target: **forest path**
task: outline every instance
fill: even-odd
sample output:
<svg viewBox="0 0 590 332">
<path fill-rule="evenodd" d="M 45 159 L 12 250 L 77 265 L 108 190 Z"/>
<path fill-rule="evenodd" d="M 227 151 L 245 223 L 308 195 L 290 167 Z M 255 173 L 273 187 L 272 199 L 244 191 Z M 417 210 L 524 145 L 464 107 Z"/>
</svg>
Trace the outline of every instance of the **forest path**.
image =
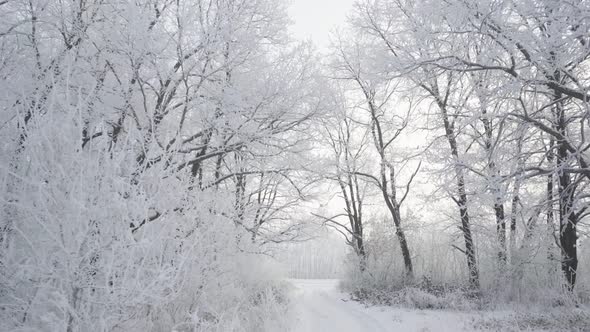
<svg viewBox="0 0 590 332">
<path fill-rule="evenodd" d="M 312 332 L 335 331 L 342 332 L 353 331 L 357 332 L 370 331 L 379 332 L 394 331 L 386 328 L 391 326 L 392 320 L 388 322 L 381 321 L 369 314 L 361 304 L 351 301 L 349 296 L 343 293 L 338 290 L 338 280 L 300 279 L 290 280 L 296 288 L 295 293 L 295 303 L 298 316 L 297 325 L 295 329 L 296 332 Z"/>
<path fill-rule="evenodd" d="M 360 303 L 351 300 L 349 295 L 338 290 L 338 280 L 328 279 L 290 279 L 294 287 L 293 301 L 295 308 L 296 319 L 294 332 L 374 332 L 415 331 L 425 332 L 430 331 L 460 331 L 465 330 L 464 321 L 466 317 L 461 314 L 454 312 L 400 309 L 389 307 L 366 307 Z"/>
</svg>

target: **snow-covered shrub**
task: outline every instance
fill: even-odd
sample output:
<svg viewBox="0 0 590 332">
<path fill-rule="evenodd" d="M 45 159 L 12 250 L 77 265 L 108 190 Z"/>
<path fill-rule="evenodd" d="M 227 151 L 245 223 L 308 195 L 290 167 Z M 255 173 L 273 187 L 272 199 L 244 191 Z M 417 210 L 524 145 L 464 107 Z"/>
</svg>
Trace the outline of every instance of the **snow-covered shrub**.
<svg viewBox="0 0 590 332">
<path fill-rule="evenodd" d="M 587 332 L 590 325 L 590 315 L 587 309 L 565 309 L 553 308 L 548 310 L 519 310 L 508 312 L 500 312 L 488 314 L 480 318 L 474 318 L 471 323 L 472 328 L 478 331 L 505 331 L 509 332 L 532 331 L 571 332 Z"/>
<path fill-rule="evenodd" d="M 345 277 L 343 281 L 343 287 L 348 290 L 356 290 L 362 292 L 369 290 L 380 292 L 403 287 L 403 263 L 400 258 L 400 251 L 399 246 L 395 237 L 395 231 L 392 224 L 388 224 L 387 220 L 371 222 L 371 228 L 365 241 L 366 256 L 364 264 L 366 268 L 362 272 L 359 268 L 360 264 L 360 258 L 352 252 L 347 256 L 346 263 Z"/>
<path fill-rule="evenodd" d="M 133 175 L 127 165 L 133 162 L 126 151 L 114 151 L 111 156 L 80 149 L 78 128 L 60 111 L 54 111 L 30 132 L 23 150 L 26 177 L 12 179 L 5 168 L 2 173 L 3 178 L 19 182 L 19 191 L 4 194 L 4 202 L 12 201 L 12 230 L 2 256 L 1 295 L 4 308 L 1 312 L 3 330 L 72 331 L 111 331 L 168 330 L 172 327 L 191 330 L 250 331 L 262 328 L 271 321 L 270 311 L 283 311 L 285 306 L 280 289 L 271 282 L 261 283 L 252 275 L 269 271 L 261 264 L 259 256 L 245 253 L 256 248 L 248 234 L 214 211 L 225 207 L 220 194 L 187 190 L 188 182 L 173 176 L 162 176 L 166 170 L 155 167 L 138 175 Z M 155 215 L 156 211 L 163 215 L 139 228 L 143 221 Z"/>
<path fill-rule="evenodd" d="M 483 238 L 477 238 L 481 248 L 479 257 L 481 288 L 477 290 L 470 289 L 465 270 L 461 268 L 465 255 L 452 247 L 452 238 L 443 231 L 430 231 L 426 228 L 419 232 L 409 232 L 415 241 L 410 243 L 417 253 L 414 259 L 414 277 L 412 281 L 404 277 L 403 262 L 398 248 L 393 226 L 386 221 L 371 223 L 365 241 L 367 253 L 364 272 L 360 270 L 359 258 L 351 252 L 347 257 L 345 277 L 342 282 L 342 288 L 352 294 L 353 298 L 370 303 L 392 305 L 423 309 L 447 309 L 468 310 L 477 308 L 499 309 L 512 305 L 526 304 L 551 307 L 560 306 L 574 307 L 575 305 L 588 303 L 588 293 L 584 274 L 580 274 L 574 295 L 564 288 L 558 258 L 560 253 L 554 252 L 552 261 L 544 244 L 543 234 L 537 234 L 527 247 L 518 248 L 514 252 L 510 263 L 503 269 L 498 268 L 496 247 L 487 245 Z M 578 271 L 583 271 L 588 267 L 586 259 L 581 259 Z"/>
<path fill-rule="evenodd" d="M 296 236 L 298 227 L 284 216 L 298 203 L 285 188 L 289 174 L 282 162 L 293 168 L 292 156 L 306 141 L 299 130 L 319 107 L 313 89 L 309 48 L 291 43 L 286 36 L 286 6 L 281 2 L 266 0 L 238 5 L 236 1 L 30 1 L 0 2 L 0 330 L 19 331 L 258 331 L 280 325 L 286 305 L 281 289 L 261 255 L 263 242 L 280 241 Z M 264 190 L 267 198 L 251 199 Z"/>
<path fill-rule="evenodd" d="M 366 242 L 367 255 L 363 272 L 359 268 L 359 258 L 352 253 L 347 257 L 346 272 L 342 287 L 361 300 L 375 303 L 404 305 L 414 307 L 422 307 L 439 308 L 443 307 L 444 297 L 449 295 L 450 307 L 471 307 L 470 301 L 461 284 L 451 280 L 456 280 L 452 267 L 440 263 L 442 259 L 448 258 L 448 256 L 435 258 L 435 254 L 441 255 L 436 248 L 444 243 L 444 239 L 439 235 L 439 240 L 426 243 L 422 242 L 418 252 L 423 253 L 415 258 L 415 279 L 409 279 L 405 277 L 403 263 L 392 223 L 387 220 L 371 222 Z M 421 234 L 409 233 L 417 237 L 429 237 L 429 233 L 425 232 Z M 466 295 L 465 304 L 460 298 L 465 294 Z"/>
<path fill-rule="evenodd" d="M 397 292 L 393 293 L 391 302 L 394 304 L 405 307 L 420 309 L 443 309 L 466 310 L 476 309 L 478 306 L 478 302 L 471 298 L 468 293 L 460 289 L 449 290 L 443 293 L 435 294 L 426 290 L 415 287 L 407 287 Z"/>
</svg>

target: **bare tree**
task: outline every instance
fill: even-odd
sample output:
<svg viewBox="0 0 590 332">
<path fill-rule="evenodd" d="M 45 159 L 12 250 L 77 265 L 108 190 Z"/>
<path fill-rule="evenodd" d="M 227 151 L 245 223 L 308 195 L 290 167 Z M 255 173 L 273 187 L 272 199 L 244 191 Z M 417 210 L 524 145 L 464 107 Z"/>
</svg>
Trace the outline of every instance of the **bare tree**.
<svg viewBox="0 0 590 332">
<path fill-rule="evenodd" d="M 359 259 L 359 267 L 361 272 L 365 270 L 367 254 L 365 247 L 365 239 L 364 230 L 365 224 L 364 213 L 368 182 L 361 176 L 368 146 L 369 130 L 361 124 L 357 123 L 350 113 L 354 111 L 349 109 L 344 95 L 338 94 L 336 104 L 340 107 L 339 112 L 333 112 L 334 118 L 325 120 L 323 127 L 327 143 L 333 154 L 333 161 L 328 162 L 333 165 L 334 170 L 328 173 L 322 173 L 326 178 L 336 183 L 340 190 L 340 196 L 344 202 L 344 215 L 338 215 L 330 217 L 318 216 L 328 225 L 340 232 L 345 238 L 347 244 L 352 247 Z M 349 223 L 340 222 L 338 217 L 345 217 Z"/>
<path fill-rule="evenodd" d="M 396 172 L 396 166 L 390 153 L 396 141 L 407 127 L 410 113 L 406 112 L 399 114 L 400 109 L 390 109 L 391 101 L 396 91 L 396 83 L 388 80 L 381 81 L 368 79 L 364 71 L 362 46 L 355 42 L 348 48 L 341 42 L 336 51 L 336 59 L 333 66 L 337 77 L 351 82 L 356 90 L 360 93 L 366 114 L 364 121 L 370 131 L 379 162 L 378 175 L 374 175 L 367 173 L 358 173 L 371 181 L 378 187 L 386 207 L 390 214 L 396 229 L 396 235 L 398 239 L 405 268 L 406 277 L 410 280 L 414 277 L 413 272 L 412 258 L 402 221 L 401 212 L 401 207 L 408 196 L 412 182 L 420 167 L 420 163 L 409 177 L 405 185 L 403 194 L 398 195 L 398 176 Z"/>
</svg>

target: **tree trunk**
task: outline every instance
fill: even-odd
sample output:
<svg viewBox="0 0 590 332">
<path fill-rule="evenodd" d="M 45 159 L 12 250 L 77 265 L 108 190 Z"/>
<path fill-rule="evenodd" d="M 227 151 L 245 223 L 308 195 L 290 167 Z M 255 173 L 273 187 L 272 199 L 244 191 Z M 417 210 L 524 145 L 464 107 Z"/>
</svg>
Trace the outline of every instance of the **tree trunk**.
<svg viewBox="0 0 590 332">
<path fill-rule="evenodd" d="M 560 244 L 562 251 L 562 261 L 561 265 L 567 284 L 568 290 L 573 291 L 575 285 L 578 262 L 577 253 L 577 217 L 573 210 L 573 187 L 570 175 L 566 172 L 561 171 L 559 178 L 559 192 L 560 222 Z M 558 160 L 563 157 L 560 150 Z"/>
<path fill-rule="evenodd" d="M 568 167 L 569 152 L 564 141 L 557 140 L 557 159 L 558 181 L 559 207 L 560 226 L 559 229 L 559 240 L 561 248 L 561 268 L 566 280 L 566 288 L 572 292 L 575 286 L 578 262 L 577 253 L 577 225 L 578 219 L 573 207 L 574 195 L 576 186 L 572 181 L 570 173 L 564 170 Z M 555 111 L 556 129 L 562 137 L 568 137 L 567 132 L 567 122 L 565 118 L 565 111 L 561 93 L 555 92 L 556 105 L 554 109 Z M 556 79 L 559 79 L 559 75 L 556 75 Z"/>
<path fill-rule="evenodd" d="M 517 219 L 520 212 L 521 199 L 520 196 L 520 190 L 522 185 L 525 165 L 525 159 L 522 152 L 526 130 L 526 126 L 519 124 L 517 128 L 518 134 L 516 156 L 517 154 L 517 163 L 516 176 L 514 180 L 511 204 L 510 221 L 510 251 L 512 264 L 516 263 L 514 260 L 516 253 L 517 231 Z"/>
<path fill-rule="evenodd" d="M 457 185 L 456 191 L 458 197 L 452 197 L 458 206 L 461 224 L 460 228 L 464 236 L 465 248 L 464 252 L 466 256 L 469 276 L 469 283 L 472 288 L 476 289 L 480 289 L 479 274 L 473 239 L 470 226 L 470 220 L 468 210 L 468 200 L 466 192 L 465 183 L 464 171 L 462 167 L 459 163 L 459 153 L 454 128 L 454 124 L 449 117 L 447 105 L 452 86 L 452 77 L 449 75 L 444 96 L 441 93 L 436 79 L 428 85 L 424 83 L 419 85 L 430 94 L 435 100 L 440 112 L 443 122 L 445 133 L 454 162 L 454 168 Z"/>
<path fill-rule="evenodd" d="M 465 187 L 463 173 L 459 166 L 455 166 L 456 170 L 458 188 L 459 198 L 457 202 L 459 208 L 461 223 L 460 229 L 462 230 L 464 237 L 467 262 L 469 273 L 469 282 L 472 287 L 476 289 L 480 288 L 479 279 L 479 273 L 475 254 L 475 250 L 470 227 L 470 220 L 467 205 L 467 196 L 465 191 Z"/>
<path fill-rule="evenodd" d="M 555 218 L 554 207 L 554 174 L 550 173 L 547 177 L 546 190 L 546 202 L 547 234 L 548 238 L 547 245 L 547 258 L 549 265 L 549 274 L 551 275 L 556 269 L 553 263 L 556 259 L 554 251 L 555 223 L 554 222 Z M 547 156 L 546 158 L 549 165 L 549 167 L 556 167 L 554 163 L 554 151 L 553 151 L 555 143 L 553 137 L 550 137 Z"/>
<path fill-rule="evenodd" d="M 371 131 L 376 149 L 379 155 L 380 169 L 380 175 L 379 184 L 384 200 L 393 220 L 396 230 L 396 236 L 399 242 L 400 248 L 404 262 L 405 272 L 405 277 L 409 280 L 414 279 L 413 266 L 410 251 L 402 224 L 400 208 L 396 195 L 395 176 L 395 169 L 393 165 L 388 162 L 385 150 L 387 146 L 385 140 L 380 120 L 377 114 L 378 110 L 378 106 L 374 104 L 373 94 L 369 91 L 359 82 L 367 101 L 369 108 L 372 122 L 371 127 Z"/>
<path fill-rule="evenodd" d="M 358 252 L 357 254 L 359 258 L 359 268 L 361 272 L 364 272 L 366 268 L 366 254 L 363 237 L 362 232 L 362 230 L 356 239 L 356 245 Z"/>
<path fill-rule="evenodd" d="M 409 249 L 405 234 L 401 226 L 400 222 L 401 218 L 399 215 L 399 209 L 392 213 L 398 216 L 394 220 L 394 222 L 397 218 L 396 227 L 396 235 L 400 244 L 402 254 L 406 271 L 406 277 L 410 280 L 414 278 L 413 270 L 413 266 Z"/>
<path fill-rule="evenodd" d="M 499 248 L 498 253 L 498 261 L 500 266 L 504 267 L 506 263 L 506 227 L 505 214 L 500 183 L 500 172 L 497 167 L 494 159 L 493 130 L 492 122 L 488 117 L 486 102 L 484 98 L 478 93 L 478 97 L 481 109 L 481 118 L 484 128 L 484 146 L 486 151 L 488 162 L 488 185 L 493 196 L 493 206 L 496 222 L 496 228 L 497 240 Z M 481 88 L 481 81 L 476 87 Z"/>
<path fill-rule="evenodd" d="M 560 237 L 559 237 L 562 255 L 562 261 L 561 265 L 566 281 L 568 290 L 573 291 L 575 285 L 578 262 L 577 253 L 577 216 L 573 210 L 574 186 L 572 183 L 570 174 L 562 170 L 566 162 L 567 152 L 561 144 L 558 150 L 558 159 L 559 179 L 558 183 L 560 222 Z"/>
<path fill-rule="evenodd" d="M 500 247 L 498 254 L 498 259 L 501 266 L 504 266 L 506 262 L 506 229 L 504 208 L 503 204 L 495 203 L 494 208 L 496 220 L 496 227 L 497 237 L 498 243 Z"/>
<path fill-rule="evenodd" d="M 469 274 L 469 284 L 475 289 L 479 289 L 480 285 L 479 280 L 479 274 L 475 252 L 475 248 L 470 226 L 470 220 L 468 210 L 468 200 L 466 192 L 463 168 L 459 164 L 459 153 L 454 130 L 454 126 L 450 121 L 445 103 L 436 92 L 434 96 L 437 100 L 438 105 L 442 116 L 445 130 L 445 134 L 450 147 L 451 153 L 455 162 L 454 166 L 457 185 L 457 189 L 458 199 L 455 199 L 459 209 L 461 224 L 460 228 L 464 235 L 465 249 Z"/>
</svg>

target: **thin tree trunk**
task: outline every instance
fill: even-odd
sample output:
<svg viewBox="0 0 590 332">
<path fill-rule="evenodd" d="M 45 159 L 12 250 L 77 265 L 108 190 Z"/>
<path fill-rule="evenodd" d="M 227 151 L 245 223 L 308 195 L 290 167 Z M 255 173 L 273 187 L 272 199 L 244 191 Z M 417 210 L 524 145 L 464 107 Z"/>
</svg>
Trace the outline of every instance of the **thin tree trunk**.
<svg viewBox="0 0 590 332">
<path fill-rule="evenodd" d="M 396 234 L 404 262 L 405 272 L 406 278 L 410 280 L 414 278 L 413 271 L 413 266 L 410 252 L 404 230 L 402 226 L 402 221 L 400 211 L 400 207 L 397 201 L 395 183 L 395 172 L 394 167 L 387 162 L 385 154 L 385 144 L 380 123 L 376 115 L 376 108 L 372 101 L 369 104 L 371 109 L 373 124 L 373 135 L 380 158 L 380 177 L 380 184 L 382 195 L 393 220 L 396 230 Z M 388 178 L 387 169 L 389 169 L 389 181 Z"/>
<path fill-rule="evenodd" d="M 515 262 L 517 231 L 517 219 L 520 212 L 520 190 L 522 183 L 522 176 L 524 172 L 524 158 L 522 155 L 522 150 L 525 128 L 519 125 L 517 129 L 519 133 L 517 144 L 517 149 L 516 153 L 517 157 L 517 163 L 516 176 L 514 180 L 511 204 L 510 223 L 510 250 L 511 262 L 514 267 Z"/>
<path fill-rule="evenodd" d="M 464 171 L 459 162 L 459 156 L 458 147 L 454 130 L 454 126 L 450 121 L 447 109 L 447 99 L 450 92 L 450 78 L 445 97 L 441 97 L 436 81 L 431 88 L 423 84 L 421 86 L 431 94 L 435 99 L 442 116 L 446 136 L 454 162 L 454 168 L 457 185 L 457 193 L 458 197 L 455 200 L 459 210 L 461 224 L 460 228 L 464 236 L 465 250 L 469 275 L 469 282 L 472 288 L 476 289 L 480 289 L 479 273 L 475 251 L 475 247 L 471 231 L 468 209 L 468 200 L 466 192 Z"/>
<path fill-rule="evenodd" d="M 484 127 L 484 146 L 487 156 L 488 161 L 487 165 L 488 171 L 488 183 L 493 199 L 493 209 L 496 221 L 496 232 L 499 249 L 498 250 L 498 258 L 499 264 L 502 268 L 505 267 L 506 261 L 506 224 L 504 207 L 501 189 L 500 186 L 500 172 L 496 165 L 494 158 L 493 129 L 492 123 L 488 116 L 486 101 L 479 92 L 483 83 L 480 81 L 476 83 L 477 89 L 477 95 L 479 100 L 481 112 L 481 121 Z"/>
<path fill-rule="evenodd" d="M 550 173 L 547 177 L 546 192 L 547 198 L 546 207 L 547 211 L 546 215 L 547 219 L 547 233 L 549 237 L 547 245 L 547 258 L 551 267 L 550 268 L 550 273 L 554 270 L 552 264 L 556 260 L 554 252 L 554 248 L 553 241 L 555 234 L 555 227 L 554 200 L 554 174 Z M 550 167 L 557 167 L 554 165 L 555 155 L 553 150 L 555 143 L 553 137 L 551 135 L 546 159 Z"/>
<path fill-rule="evenodd" d="M 395 169 L 393 165 L 388 162 L 385 153 L 386 145 L 380 121 L 377 114 L 378 110 L 378 106 L 374 104 L 374 94 L 365 87 L 359 78 L 358 82 L 366 98 L 367 106 L 368 104 L 371 117 L 371 131 L 374 143 L 380 158 L 380 173 L 379 184 L 382 196 L 391 215 L 396 229 L 396 233 L 404 263 L 406 280 L 410 280 L 414 277 L 412 260 L 408 244 L 402 224 L 402 220 L 401 216 L 399 203 L 397 202 L 395 182 Z"/>
<path fill-rule="evenodd" d="M 391 190 L 389 202 L 388 206 L 392 215 L 394 222 L 396 226 L 396 235 L 400 244 L 402 254 L 404 261 L 404 265 L 406 268 L 407 276 L 410 280 L 413 278 L 413 266 L 410 253 L 408 244 L 406 238 L 405 233 L 401 225 L 401 220 L 400 207 L 397 201 L 395 183 L 395 177 L 394 168 L 390 166 L 390 184 Z"/>
<path fill-rule="evenodd" d="M 468 202 L 465 190 L 465 185 L 463 171 L 458 165 L 455 168 L 457 180 L 458 192 L 459 198 L 457 202 L 459 209 L 461 224 L 460 230 L 462 230 L 464 237 L 468 269 L 469 271 L 469 281 L 471 286 L 479 290 L 479 274 L 472 235 L 471 233 L 470 222 L 467 205 Z"/>
</svg>

